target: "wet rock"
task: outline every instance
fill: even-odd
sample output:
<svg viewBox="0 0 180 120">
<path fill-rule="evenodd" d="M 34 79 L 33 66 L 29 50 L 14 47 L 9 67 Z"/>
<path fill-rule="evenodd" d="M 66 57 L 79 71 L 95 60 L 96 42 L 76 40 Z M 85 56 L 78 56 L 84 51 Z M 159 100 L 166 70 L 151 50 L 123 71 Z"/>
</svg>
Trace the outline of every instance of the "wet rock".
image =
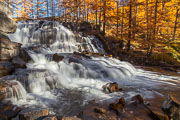
<svg viewBox="0 0 180 120">
<path fill-rule="evenodd" d="M 104 114 L 108 111 L 106 109 L 98 107 L 96 107 L 95 109 L 94 107 L 94 112 L 101 114 Z"/>
<path fill-rule="evenodd" d="M 84 54 L 88 54 L 88 52 L 87 51 L 83 51 L 80 53 Z"/>
<path fill-rule="evenodd" d="M 7 118 L 8 118 L 8 120 L 13 118 L 16 117 L 21 110 L 21 108 L 15 107 L 13 107 L 13 108 L 6 111 L 2 113 L 1 114 Z"/>
<path fill-rule="evenodd" d="M 6 61 L 0 61 L 0 77 L 1 77 L 5 76 L 11 73 L 14 69 L 14 67 L 10 62 Z"/>
<path fill-rule="evenodd" d="M 31 59 L 31 58 L 27 52 L 22 48 L 20 50 L 20 55 L 18 56 L 26 62 L 30 61 Z"/>
<path fill-rule="evenodd" d="M 93 105 L 90 106 L 85 108 L 85 110 L 83 110 L 83 114 L 81 116 L 82 119 L 85 120 L 117 120 L 117 115 L 115 113 L 104 108 L 99 106 L 98 108 L 97 105 L 93 106 Z"/>
<path fill-rule="evenodd" d="M 123 97 L 119 99 L 118 103 L 113 103 L 109 104 L 109 109 L 115 111 L 119 116 L 119 114 L 124 112 L 125 101 Z"/>
<path fill-rule="evenodd" d="M 74 52 L 73 53 L 77 58 L 82 59 L 81 56 L 89 59 L 92 58 L 88 55 L 85 54 L 87 53 L 81 52 L 83 53 Z"/>
<path fill-rule="evenodd" d="M 53 61 L 58 62 L 62 61 L 64 58 L 64 56 L 62 56 L 56 53 L 56 54 L 53 55 Z"/>
<path fill-rule="evenodd" d="M 23 110 L 22 110 L 19 115 L 19 120 L 34 120 L 44 116 L 47 116 L 49 111 L 48 108 L 28 108 Z"/>
<path fill-rule="evenodd" d="M 0 115 L 0 120 L 8 120 L 8 117 L 4 115 Z"/>
<path fill-rule="evenodd" d="M 58 120 L 56 116 L 50 115 L 49 116 L 41 117 L 35 120 Z"/>
<path fill-rule="evenodd" d="M 0 120 L 8 120 L 12 118 L 16 117 L 21 110 L 21 108 L 13 105 L 9 103 L 3 103 L 5 104 L 1 103 L 0 104 Z"/>
<path fill-rule="evenodd" d="M 7 38 L 2 37 L 2 35 L 0 35 L 0 60 L 4 61 L 9 60 L 10 60 L 14 57 L 19 55 L 20 54 L 20 50 L 21 44 L 17 43 L 11 41 Z"/>
<path fill-rule="evenodd" d="M 123 91 L 121 90 L 123 89 L 118 87 L 118 83 L 116 82 L 112 82 L 114 83 L 108 83 L 102 87 L 104 89 L 102 90 L 110 93 L 121 91 Z"/>
<path fill-rule="evenodd" d="M 1 20 L 0 25 L 0 32 L 3 33 L 14 33 L 16 30 L 16 26 L 17 28 L 16 24 L 12 19 L 12 12 L 10 8 L 9 8 L 7 4 L 4 3 L 6 2 L 0 1 L 0 22 Z"/>
<path fill-rule="evenodd" d="M 0 101 L 1 101 L 7 98 L 12 98 L 13 97 L 19 99 L 17 98 L 21 99 L 19 97 L 21 96 L 18 95 L 19 91 L 18 90 L 19 86 L 18 82 L 14 81 L 0 81 Z"/>
<path fill-rule="evenodd" d="M 168 115 L 170 119 L 175 120 L 179 120 L 180 118 L 180 101 L 176 100 L 172 95 L 169 95 L 168 98 L 163 104 L 162 108 L 164 112 Z"/>
<path fill-rule="evenodd" d="M 82 120 L 76 116 L 72 116 L 74 117 L 63 117 L 62 120 Z"/>
<path fill-rule="evenodd" d="M 33 52 L 40 53 L 41 49 L 41 45 L 37 45 L 35 46 L 30 46 L 29 45 L 28 50 L 32 50 Z"/>
<path fill-rule="evenodd" d="M 14 57 L 12 60 L 12 64 L 13 64 L 15 68 L 26 68 L 26 61 L 25 63 L 23 59 L 22 61 L 22 59 L 18 57 Z"/>
<path fill-rule="evenodd" d="M 80 62 L 81 58 L 80 60 L 78 58 L 70 57 L 69 59 L 69 63 L 73 63 L 71 62 L 76 63 L 81 63 L 81 60 Z"/>
<path fill-rule="evenodd" d="M 153 110 L 151 114 L 154 119 L 161 120 L 169 120 L 168 116 L 166 114 L 154 111 Z"/>
<path fill-rule="evenodd" d="M 118 104 L 122 104 L 123 108 L 125 105 L 125 101 L 124 97 L 123 97 L 119 99 Z"/>
<path fill-rule="evenodd" d="M 132 103 L 130 104 L 144 104 L 144 100 L 142 96 L 138 94 L 139 95 L 135 95 L 135 96 L 131 98 Z"/>
</svg>

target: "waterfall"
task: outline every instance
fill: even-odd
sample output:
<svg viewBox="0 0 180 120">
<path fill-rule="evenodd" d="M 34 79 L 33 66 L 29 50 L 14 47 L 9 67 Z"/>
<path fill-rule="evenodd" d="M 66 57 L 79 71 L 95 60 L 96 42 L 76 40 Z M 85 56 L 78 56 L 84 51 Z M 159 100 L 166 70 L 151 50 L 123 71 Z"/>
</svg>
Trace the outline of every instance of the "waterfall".
<svg viewBox="0 0 180 120">
<path fill-rule="evenodd" d="M 24 22 L 19 22 L 18 25 L 16 32 L 17 33 L 11 34 L 10 33 L 9 38 L 13 41 L 20 43 L 24 46 L 23 47 L 39 45 L 47 45 L 50 51 L 54 53 L 67 53 L 80 52 L 85 51 L 95 53 L 104 53 L 104 50 L 102 49 L 102 45 L 98 39 L 91 35 L 87 37 L 82 37 L 80 34 L 74 35 L 74 33 L 68 29 L 64 27 L 64 26 L 57 22 L 43 21 L 26 22 L 22 21 Z"/>
<path fill-rule="evenodd" d="M 45 92 L 48 91 L 65 88 L 71 90 L 78 90 L 87 92 L 95 96 L 106 97 L 110 97 L 102 92 L 102 86 L 109 82 L 118 82 L 128 79 L 133 78 L 136 69 L 129 63 L 120 61 L 116 59 L 107 57 L 91 57 L 93 56 L 86 57 L 80 56 L 82 55 L 72 54 L 75 52 L 82 52 L 84 51 L 94 53 L 106 53 L 101 42 L 99 39 L 92 35 L 85 37 L 80 33 L 74 33 L 59 23 L 58 22 L 44 21 L 32 21 L 24 22 L 24 21 L 18 23 L 17 31 L 13 34 L 9 34 L 10 39 L 15 42 L 21 43 L 23 48 L 27 51 L 30 56 L 32 60 L 27 65 L 27 69 L 19 69 L 15 71 L 14 75 L 16 75 L 16 80 L 20 82 L 28 94 L 35 94 L 35 96 L 40 95 Z M 53 61 L 53 56 L 56 52 L 59 55 L 65 58 L 61 61 L 57 62 Z"/>
<path fill-rule="evenodd" d="M 137 69 L 128 62 L 118 60 L 114 58 L 105 56 L 96 56 L 81 54 L 81 53 L 91 53 L 89 54 L 98 53 L 105 54 L 105 51 L 100 40 L 93 35 L 84 36 L 80 33 L 74 33 L 58 22 L 44 21 L 31 21 L 27 22 L 19 22 L 18 24 L 17 31 L 13 34 L 9 34 L 9 37 L 12 41 L 17 42 L 22 44 L 22 48 L 27 51 L 32 60 L 26 64 L 27 68 L 25 69 L 16 69 L 12 76 L 8 76 L 1 79 L 10 82 L 17 82 L 17 85 L 10 87 L 10 91 L 11 95 L 6 97 L 12 99 L 14 104 L 25 105 L 30 105 L 47 106 L 54 109 L 58 115 L 62 115 L 79 111 L 79 107 L 84 105 L 95 98 L 96 102 L 108 101 L 112 101 L 123 96 L 128 99 L 137 94 L 141 94 L 145 98 L 151 98 L 156 95 L 163 95 L 155 90 L 162 84 L 166 84 L 178 87 L 175 81 L 180 80 L 180 78 L 158 74 L 153 72 Z M 117 82 L 119 86 L 126 90 L 122 92 L 112 93 L 108 94 L 104 92 L 102 86 L 103 86 L 110 82 Z M 56 59 L 55 55 L 61 57 Z"/>
</svg>

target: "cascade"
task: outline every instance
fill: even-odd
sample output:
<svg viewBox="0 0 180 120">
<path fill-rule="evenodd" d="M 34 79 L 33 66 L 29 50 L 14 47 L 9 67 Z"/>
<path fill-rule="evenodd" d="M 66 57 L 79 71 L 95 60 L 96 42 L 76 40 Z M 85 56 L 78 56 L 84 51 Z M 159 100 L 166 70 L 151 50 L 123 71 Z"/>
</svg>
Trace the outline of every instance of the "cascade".
<svg viewBox="0 0 180 120">
<path fill-rule="evenodd" d="M 162 83 L 173 84 L 168 81 L 171 77 L 155 74 L 157 73 L 149 72 L 139 69 L 137 69 L 129 63 L 125 62 L 109 57 L 94 57 L 90 56 L 86 57 L 75 54 L 73 52 L 80 52 L 84 51 L 94 53 L 106 53 L 99 39 L 92 35 L 85 37 L 78 33 L 74 33 L 59 23 L 58 22 L 44 21 L 31 21 L 27 22 L 19 22 L 18 24 L 17 31 L 13 34 L 9 34 L 9 38 L 14 42 L 21 43 L 23 48 L 27 51 L 30 56 L 32 60 L 26 65 L 28 69 L 17 69 L 13 75 L 13 79 L 18 82 L 19 88 L 22 90 L 15 90 L 24 92 L 17 96 L 21 96 L 23 93 L 27 97 L 21 97 L 25 102 L 21 104 L 40 104 L 49 106 L 50 105 L 55 104 L 55 107 L 59 103 L 65 103 L 70 106 L 75 103 L 66 102 L 71 98 L 72 93 L 82 97 L 77 98 L 73 101 L 84 101 L 79 103 L 83 105 L 85 101 L 91 100 L 95 98 L 100 101 L 120 97 L 123 93 L 115 94 L 117 93 L 107 94 L 103 92 L 102 86 L 109 82 L 117 82 L 121 86 L 128 86 L 127 90 L 133 86 L 135 88 L 139 87 L 136 92 L 142 93 L 145 97 L 152 97 L 154 93 L 150 90 L 146 89 L 145 86 L 152 88 Z M 53 54 L 57 54 L 65 58 L 58 62 L 53 61 Z M 127 92 L 125 96 L 132 96 L 135 92 Z M 68 106 L 62 106 L 61 109 L 66 109 Z M 175 77 L 174 79 L 179 79 Z"/>
</svg>

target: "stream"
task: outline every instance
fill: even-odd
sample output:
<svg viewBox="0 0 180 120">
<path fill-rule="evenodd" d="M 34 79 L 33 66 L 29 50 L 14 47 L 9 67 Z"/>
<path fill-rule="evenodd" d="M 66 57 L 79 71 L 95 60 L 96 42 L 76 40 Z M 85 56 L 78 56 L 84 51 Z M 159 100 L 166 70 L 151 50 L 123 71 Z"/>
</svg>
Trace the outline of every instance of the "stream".
<svg viewBox="0 0 180 120">
<path fill-rule="evenodd" d="M 146 100 L 150 100 L 156 97 L 162 97 L 164 98 L 171 92 L 175 93 L 180 90 L 180 77 L 176 76 L 163 75 L 163 74 L 156 72 L 144 70 L 138 67 L 136 67 L 127 62 L 106 56 L 90 56 L 92 55 L 82 56 L 74 53 L 85 51 L 91 53 L 105 54 L 106 53 L 100 40 L 92 35 L 84 37 L 81 33 L 76 34 L 59 23 L 58 22 L 42 21 L 31 21 L 27 22 L 19 22 L 16 32 L 13 34 L 8 34 L 11 41 L 17 42 L 22 44 L 22 48 L 27 51 L 32 60 L 26 64 L 27 68 L 25 69 L 16 69 L 13 74 L 2 78 L 1 79 L 11 82 L 17 81 L 19 83 L 15 89 L 17 95 L 9 99 L 13 104 L 26 107 L 37 106 L 47 107 L 51 109 L 54 114 L 63 115 L 75 115 L 90 101 L 94 100 L 98 103 L 109 103 L 123 96 L 128 101 L 133 95 L 139 94 Z M 102 86 L 110 82 L 117 82 L 123 91 L 119 92 L 109 93 L 104 92 Z M 64 57 L 60 62 L 56 62 L 52 59 L 54 54 Z M 178 97 L 180 93 L 177 92 Z"/>
</svg>

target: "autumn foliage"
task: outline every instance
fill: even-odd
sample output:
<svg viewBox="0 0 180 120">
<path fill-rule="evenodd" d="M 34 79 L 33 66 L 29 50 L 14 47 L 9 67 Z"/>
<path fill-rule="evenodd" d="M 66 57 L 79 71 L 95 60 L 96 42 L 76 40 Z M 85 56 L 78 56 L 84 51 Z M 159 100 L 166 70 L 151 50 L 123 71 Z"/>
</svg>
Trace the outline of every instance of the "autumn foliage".
<svg viewBox="0 0 180 120">
<path fill-rule="evenodd" d="M 7 4 L 11 6 L 14 14 L 14 18 L 18 20 L 24 19 L 41 18 L 54 18 L 51 20 L 57 20 L 63 22 L 70 22 L 78 24 L 82 21 L 86 21 L 94 24 L 97 30 L 102 31 L 103 35 L 115 37 L 119 40 L 123 40 L 127 46 L 126 48 L 128 51 L 132 49 L 140 49 L 145 51 L 147 56 L 151 56 L 152 53 L 157 52 L 165 52 L 171 54 L 175 59 L 179 60 L 180 52 L 179 54 L 180 48 L 180 0 L 6 0 Z"/>
</svg>

